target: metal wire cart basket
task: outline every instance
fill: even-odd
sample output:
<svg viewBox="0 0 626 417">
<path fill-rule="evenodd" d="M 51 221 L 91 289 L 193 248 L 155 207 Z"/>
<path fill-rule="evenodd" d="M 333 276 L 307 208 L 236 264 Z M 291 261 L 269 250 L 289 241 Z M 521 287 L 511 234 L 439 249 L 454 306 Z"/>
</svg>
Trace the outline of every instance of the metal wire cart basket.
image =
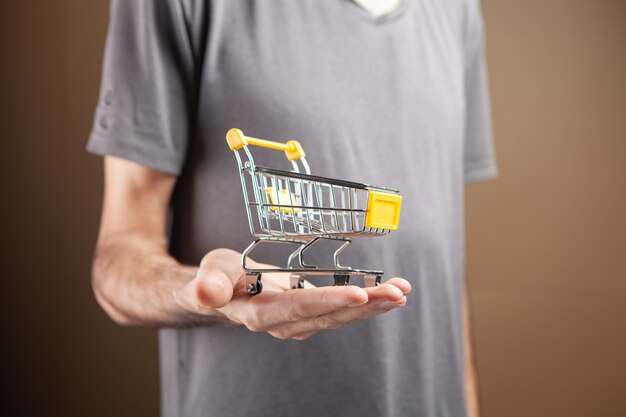
<svg viewBox="0 0 626 417">
<path fill-rule="evenodd" d="M 398 228 L 402 198 L 397 190 L 312 175 L 302 147 L 298 141 L 292 140 L 282 143 L 245 136 L 241 130 L 232 128 L 226 135 L 228 145 L 234 152 L 238 164 L 245 204 L 251 233 L 256 239 L 242 252 L 242 265 L 246 275 L 247 292 L 253 295 L 262 292 L 261 274 L 268 272 L 290 272 L 290 288 L 304 288 L 305 275 L 333 275 L 335 285 L 348 285 L 352 275 L 363 275 L 366 286 L 375 286 L 380 284 L 383 271 L 351 268 L 340 264 L 339 255 L 350 243 L 353 237 L 364 236 L 368 237 L 385 235 Z M 256 246 L 264 242 L 297 245 L 297 249 L 289 255 L 285 268 L 270 268 L 256 269 L 247 267 L 246 259 Z M 304 251 L 323 239 L 343 242 L 333 255 L 334 268 L 327 269 L 306 263 L 303 258 Z M 293 167 L 293 171 L 287 171 L 257 166 L 250 151 L 250 145 L 258 146 L 283 151 Z"/>
</svg>

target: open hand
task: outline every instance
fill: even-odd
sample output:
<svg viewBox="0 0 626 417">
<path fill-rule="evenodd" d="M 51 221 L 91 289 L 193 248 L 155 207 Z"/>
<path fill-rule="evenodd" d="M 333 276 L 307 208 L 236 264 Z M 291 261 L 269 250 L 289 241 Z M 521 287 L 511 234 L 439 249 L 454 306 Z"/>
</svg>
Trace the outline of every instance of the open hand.
<svg viewBox="0 0 626 417">
<path fill-rule="evenodd" d="M 203 258 L 195 279 L 187 285 L 185 292 L 186 304 L 191 313 L 213 316 L 237 324 L 243 325 L 253 332 L 266 332 L 280 339 L 304 340 L 322 330 L 335 329 L 345 325 L 367 319 L 405 305 L 407 300 L 405 295 L 409 293 L 411 289 L 409 282 L 401 278 L 393 278 L 376 287 L 364 288 L 353 286 L 315 287 L 307 282 L 304 289 L 290 289 L 288 274 L 276 273 L 263 273 L 264 290 L 260 295 L 250 296 L 246 290 L 245 274 L 240 264 L 240 253 L 227 249 L 217 249 L 210 252 Z M 252 267 L 269 267 L 250 260 Z"/>
</svg>

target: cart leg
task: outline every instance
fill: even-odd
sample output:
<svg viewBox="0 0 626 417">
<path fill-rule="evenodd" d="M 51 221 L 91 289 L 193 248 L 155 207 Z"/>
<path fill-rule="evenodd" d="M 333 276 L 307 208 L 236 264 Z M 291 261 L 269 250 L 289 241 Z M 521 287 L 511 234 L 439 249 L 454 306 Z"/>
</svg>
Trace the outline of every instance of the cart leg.
<svg viewBox="0 0 626 417">
<path fill-rule="evenodd" d="M 367 275 L 365 276 L 364 277 L 365 287 L 373 287 L 381 285 L 381 276 L 379 275 L 373 276 L 375 275 Z"/>
<path fill-rule="evenodd" d="M 316 269 L 317 267 L 318 266 L 312 264 L 308 264 L 304 262 L 303 255 L 304 251 L 308 249 L 316 243 L 320 241 L 321 238 L 317 237 L 316 237 L 299 248 L 297 252 L 299 262 L 302 267 L 303 268 Z"/>
<path fill-rule="evenodd" d="M 257 274 L 253 275 L 246 275 L 246 288 L 247 292 L 251 295 L 256 295 L 262 292 L 263 286 L 261 280 L 262 274 Z"/>
<path fill-rule="evenodd" d="M 332 239 L 335 240 L 344 241 L 344 243 L 334 252 L 333 257 L 335 268 L 336 269 L 343 269 L 350 268 L 347 266 L 342 266 L 339 261 L 339 255 L 351 244 L 351 240 L 349 239 Z"/>
<path fill-rule="evenodd" d="M 349 285 L 350 278 L 350 274 L 335 274 L 334 277 L 334 285 L 337 286 L 345 286 Z"/>
<path fill-rule="evenodd" d="M 303 289 L 304 287 L 304 277 L 301 275 L 295 274 L 291 274 L 290 277 L 290 288 L 293 289 Z"/>
</svg>

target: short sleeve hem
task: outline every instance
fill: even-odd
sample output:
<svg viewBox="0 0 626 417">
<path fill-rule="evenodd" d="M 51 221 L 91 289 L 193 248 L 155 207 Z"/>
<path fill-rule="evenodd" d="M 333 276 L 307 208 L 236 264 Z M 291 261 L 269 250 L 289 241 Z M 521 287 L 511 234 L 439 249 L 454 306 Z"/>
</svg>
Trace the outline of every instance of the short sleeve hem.
<svg viewBox="0 0 626 417">
<path fill-rule="evenodd" d="M 494 158 L 486 158 L 488 159 L 483 159 L 466 163 L 464 170 L 464 182 L 467 184 L 481 181 L 496 178 L 498 175 L 498 170 L 496 162 Z"/>
<path fill-rule="evenodd" d="M 102 156 L 115 156 L 135 162 L 153 169 L 178 176 L 180 174 L 182 164 L 178 157 L 168 153 L 165 149 L 157 147 L 152 143 L 146 141 L 140 142 L 142 143 L 119 140 L 92 132 L 86 147 L 87 151 L 94 154 Z"/>
</svg>

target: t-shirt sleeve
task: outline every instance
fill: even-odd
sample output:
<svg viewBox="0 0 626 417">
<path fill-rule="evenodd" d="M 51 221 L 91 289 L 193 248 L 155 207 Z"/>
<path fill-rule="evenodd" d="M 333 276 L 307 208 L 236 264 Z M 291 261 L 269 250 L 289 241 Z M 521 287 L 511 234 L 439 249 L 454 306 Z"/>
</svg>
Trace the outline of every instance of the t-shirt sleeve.
<svg viewBox="0 0 626 417">
<path fill-rule="evenodd" d="M 100 95 L 86 150 L 99 155 L 111 155 L 131 160 L 160 171 L 178 175 L 183 165 L 194 118 L 197 96 L 195 54 L 183 3 L 175 0 L 111 0 L 110 19 L 105 50 Z"/>
<path fill-rule="evenodd" d="M 469 0 L 465 23 L 465 90 L 466 104 L 464 158 L 464 179 L 466 183 L 478 181 L 496 177 L 498 172 L 495 156 L 491 120 L 491 114 L 485 54 L 485 45 L 484 26 L 479 4 L 477 0 Z"/>
</svg>

